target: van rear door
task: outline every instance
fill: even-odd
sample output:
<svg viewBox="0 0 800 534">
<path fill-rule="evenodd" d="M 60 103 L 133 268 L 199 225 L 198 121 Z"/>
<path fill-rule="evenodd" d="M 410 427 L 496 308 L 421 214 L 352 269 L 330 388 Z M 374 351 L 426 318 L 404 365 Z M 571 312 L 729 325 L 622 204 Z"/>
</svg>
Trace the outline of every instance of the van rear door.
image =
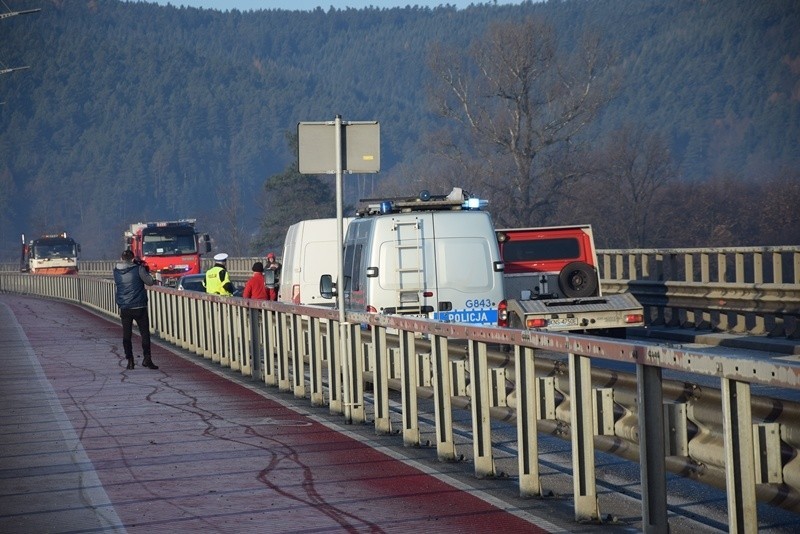
<svg viewBox="0 0 800 534">
<path fill-rule="evenodd" d="M 436 309 L 433 317 L 440 321 L 458 323 L 495 325 L 498 317 L 498 306 L 503 297 L 503 283 L 499 253 L 492 224 L 486 212 L 439 212 L 433 214 L 435 227 Z"/>
</svg>

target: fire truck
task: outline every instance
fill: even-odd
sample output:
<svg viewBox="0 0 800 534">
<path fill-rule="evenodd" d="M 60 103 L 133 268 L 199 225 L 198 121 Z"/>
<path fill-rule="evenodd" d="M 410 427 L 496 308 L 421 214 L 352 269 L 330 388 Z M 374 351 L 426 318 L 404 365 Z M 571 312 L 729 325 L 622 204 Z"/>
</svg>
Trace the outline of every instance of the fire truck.
<svg viewBox="0 0 800 534">
<path fill-rule="evenodd" d="M 27 243 L 24 234 L 22 234 L 22 247 L 21 272 L 28 272 L 34 274 L 52 274 L 57 275 L 78 273 L 78 257 L 80 250 L 80 245 L 65 232 L 57 234 L 44 235 Z"/>
<path fill-rule="evenodd" d="M 190 274 L 199 274 L 201 270 L 201 255 L 211 251 L 209 234 L 199 234 L 195 227 L 196 219 L 181 219 L 176 221 L 143 222 L 133 223 L 125 233 L 125 241 L 127 248 L 133 252 L 135 257 L 145 263 L 157 280 L 166 285 L 176 285 L 179 277 Z"/>
</svg>

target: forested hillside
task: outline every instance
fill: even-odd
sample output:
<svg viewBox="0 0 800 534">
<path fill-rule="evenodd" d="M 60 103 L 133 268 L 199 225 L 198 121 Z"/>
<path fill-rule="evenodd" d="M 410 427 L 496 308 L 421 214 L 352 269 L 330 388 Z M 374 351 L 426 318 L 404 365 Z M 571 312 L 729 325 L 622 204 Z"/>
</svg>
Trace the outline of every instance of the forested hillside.
<svg viewBox="0 0 800 534">
<path fill-rule="evenodd" d="M 279 247 L 282 230 L 296 220 L 334 214 L 331 176 L 298 177 L 294 141 L 298 122 L 331 120 L 338 113 L 346 120 L 378 120 L 381 125 L 381 175 L 346 177 L 348 202 L 383 191 L 413 194 L 422 186 L 468 185 L 474 193 L 489 196 L 502 179 L 475 157 L 448 168 L 442 140 L 466 137 L 464 129 L 437 105 L 437 49 L 467 53 L 498 24 L 513 25 L 533 17 L 553 29 L 555 50 L 550 67 L 562 67 L 561 54 L 578 54 L 589 35 L 609 57 L 605 104 L 573 134 L 559 139 L 559 152 L 542 152 L 550 167 L 532 166 L 531 173 L 553 174 L 548 184 L 568 184 L 554 168 L 568 166 L 579 187 L 564 187 L 538 214 L 525 219 L 526 204 L 514 206 L 511 194 L 496 207 L 520 212 L 511 223 L 591 223 L 602 230 L 601 246 L 687 246 L 708 237 L 707 245 L 785 244 L 798 238 L 800 192 L 800 9 L 796 0 L 646 0 L 569 0 L 511 6 L 479 5 L 460 11 L 450 7 L 346 10 L 226 12 L 104 0 L 5 0 L 12 11 L 41 7 L 41 12 L 0 19 L 0 70 L 27 67 L 0 75 L 0 261 L 16 261 L 20 235 L 67 230 L 82 244 L 85 258 L 112 258 L 121 250 L 123 230 L 130 222 L 191 217 L 213 236 L 216 249 L 243 255 Z M 620 204 L 622 167 L 626 147 L 653 151 L 664 169 L 646 201 L 638 194 L 627 200 L 642 213 L 631 222 L 629 206 Z M 662 229 L 680 219 L 696 228 L 691 236 Z M 758 226 L 741 220 L 742 210 L 760 213 Z M 735 213 L 726 195 L 747 194 Z M 721 206 L 707 204 L 710 196 L 722 192 Z"/>
</svg>

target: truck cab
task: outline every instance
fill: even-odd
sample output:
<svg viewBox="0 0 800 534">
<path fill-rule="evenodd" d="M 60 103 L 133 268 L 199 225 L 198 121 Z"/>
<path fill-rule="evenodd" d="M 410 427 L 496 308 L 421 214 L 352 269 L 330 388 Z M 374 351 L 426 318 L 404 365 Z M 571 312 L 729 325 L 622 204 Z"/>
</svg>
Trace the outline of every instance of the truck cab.
<svg viewBox="0 0 800 534">
<path fill-rule="evenodd" d="M 195 227 L 196 219 L 183 219 L 174 221 L 142 222 L 131 224 L 125 235 L 126 246 L 133 252 L 136 257 L 145 262 L 153 275 L 165 285 L 175 285 L 181 276 L 201 273 L 201 254 L 211 251 L 209 234 L 199 234 Z"/>
<path fill-rule="evenodd" d="M 21 271 L 33 274 L 78 274 L 78 259 L 80 251 L 80 245 L 65 232 L 61 233 L 44 235 L 27 243 L 23 233 L 22 238 L 22 250 Z"/>
</svg>

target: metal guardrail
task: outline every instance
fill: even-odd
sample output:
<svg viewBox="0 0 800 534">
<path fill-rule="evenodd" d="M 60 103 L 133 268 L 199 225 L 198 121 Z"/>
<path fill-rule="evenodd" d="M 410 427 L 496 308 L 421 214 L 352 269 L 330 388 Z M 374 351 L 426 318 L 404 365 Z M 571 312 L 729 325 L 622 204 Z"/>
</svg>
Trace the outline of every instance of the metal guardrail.
<svg viewBox="0 0 800 534">
<path fill-rule="evenodd" d="M 756 247 L 607 250 L 598 251 L 603 286 L 608 293 L 630 291 L 645 306 L 646 324 L 695 327 L 727 332 L 800 338 L 800 246 Z"/>
<path fill-rule="evenodd" d="M 800 246 L 778 247 L 756 247 L 599 250 L 598 255 L 602 287 L 607 294 L 631 292 L 645 308 L 646 324 L 697 328 L 725 332 L 800 339 Z M 250 276 L 252 264 L 263 259 L 259 257 L 228 258 L 228 268 L 234 279 L 241 282 Z M 80 261 L 82 274 L 105 276 L 113 269 L 114 261 Z M 203 260 L 203 269 L 209 269 L 214 261 L 208 258 Z"/>
<path fill-rule="evenodd" d="M 537 431 L 561 435 L 571 441 L 575 521 L 602 521 L 596 488 L 595 450 L 609 451 L 640 463 L 642 478 L 642 524 L 647 532 L 667 532 L 666 472 L 670 471 L 726 489 L 730 532 L 756 532 L 758 523 L 756 502 L 762 500 L 800 514 L 800 404 L 753 396 L 750 388 L 764 386 L 800 390 L 800 364 L 793 361 L 758 361 L 736 356 L 724 357 L 665 347 L 597 338 L 450 324 L 363 313 L 348 313 L 343 330 L 338 323 L 338 312 L 323 308 L 207 295 L 162 288 L 150 288 L 153 331 L 163 339 L 211 361 L 344 415 L 348 421 L 366 422 L 365 388 L 372 387 L 375 431 L 390 432 L 389 384 L 397 384 L 402 393 L 402 437 L 404 445 L 420 445 L 419 399 L 427 395 L 434 400 L 437 456 L 444 461 L 456 459 L 451 413 L 455 406 L 472 410 L 471 442 L 476 477 L 495 475 L 491 417 L 513 422 L 516 427 L 519 492 L 524 496 L 543 495 L 539 472 Z M 116 318 L 113 281 L 88 277 L 0 274 L 0 291 L 74 301 Z M 634 365 L 636 375 L 603 369 L 603 361 Z M 513 347 L 513 357 L 492 358 L 490 348 L 498 344 Z M 663 372 L 679 371 L 694 379 L 677 381 L 663 380 Z M 709 379 L 719 382 L 719 389 L 698 385 Z M 455 355 L 447 348 L 451 342 L 463 347 Z M 369 337 L 360 325 L 370 324 Z M 396 339 L 386 334 L 397 331 Z"/>
</svg>

